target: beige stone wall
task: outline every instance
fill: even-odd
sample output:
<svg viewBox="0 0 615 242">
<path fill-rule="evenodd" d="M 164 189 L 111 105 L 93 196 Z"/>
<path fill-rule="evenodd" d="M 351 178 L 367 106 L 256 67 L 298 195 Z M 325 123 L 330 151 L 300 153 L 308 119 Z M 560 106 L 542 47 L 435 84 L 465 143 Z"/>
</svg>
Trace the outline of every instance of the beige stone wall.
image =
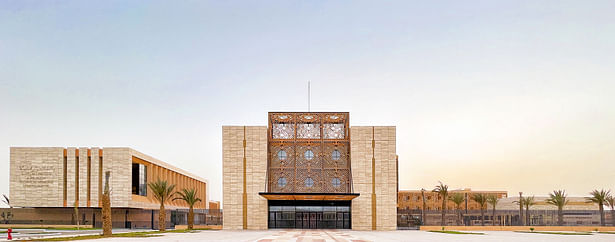
<svg viewBox="0 0 615 242">
<path fill-rule="evenodd" d="M 372 222 L 373 214 L 372 199 L 374 195 L 376 196 L 376 230 L 392 230 L 396 229 L 396 210 L 397 184 L 395 127 L 389 126 L 353 126 L 351 129 L 351 164 L 353 184 L 353 189 L 355 193 L 360 193 L 360 196 L 352 200 L 352 228 L 356 230 L 373 230 Z M 372 158 L 375 158 L 375 194 L 372 191 L 372 179 L 374 174 L 372 174 Z M 372 141 L 376 145 L 372 148 Z"/>
<path fill-rule="evenodd" d="M 396 207 L 397 193 L 397 175 L 396 152 L 396 127 L 375 126 L 375 138 L 376 180 L 376 196 L 377 204 L 376 208 L 377 214 L 377 230 L 395 230 L 397 227 L 397 211 Z"/>
<path fill-rule="evenodd" d="M 63 180 L 62 176 L 63 172 L 63 148 L 22 148 L 10 147 L 10 190 L 9 197 L 13 205 L 17 207 L 29 207 L 40 206 L 61 207 L 63 204 Z"/>
<path fill-rule="evenodd" d="M 257 193 L 265 191 L 267 162 L 267 127 L 263 126 L 223 126 L 223 193 L 224 229 L 244 229 L 243 195 L 244 191 L 243 184 L 243 180 L 244 138 L 245 140 L 246 178 L 246 192 L 247 198 L 246 203 L 247 213 L 246 215 L 247 229 L 267 229 L 267 200 Z"/>
<path fill-rule="evenodd" d="M 372 211 L 371 207 L 372 195 L 372 145 L 373 131 L 372 127 L 362 127 L 354 126 L 350 128 L 351 160 L 351 165 L 353 188 L 353 193 L 359 193 L 360 196 L 352 200 L 351 207 L 352 225 L 352 229 L 357 230 L 372 230 Z"/>
<path fill-rule="evenodd" d="M 87 197 L 88 189 L 87 185 L 88 181 L 88 148 L 86 147 L 80 147 L 79 150 L 79 186 L 79 206 L 82 207 L 87 207 Z"/>
<path fill-rule="evenodd" d="M 68 147 L 66 150 L 66 172 L 67 176 L 66 183 L 66 189 L 67 197 L 66 201 L 67 206 L 74 206 L 76 199 L 75 194 L 76 196 L 76 188 L 77 186 L 75 177 L 76 167 L 76 148 L 72 147 Z"/>
<path fill-rule="evenodd" d="M 100 161 L 99 154 L 99 148 L 91 148 L 91 192 L 90 203 L 91 207 L 99 207 L 99 193 L 102 192 L 102 185 L 99 191 L 99 165 Z M 103 174 L 102 178 L 103 176 L 104 178 L 104 172 Z M 100 184 L 104 185 L 104 183 Z"/>
<path fill-rule="evenodd" d="M 243 126 L 222 126 L 223 164 L 223 229 L 243 229 L 242 199 L 243 187 L 243 150 L 244 128 Z"/>
<path fill-rule="evenodd" d="M 248 126 L 246 129 L 246 160 L 247 210 L 248 208 L 247 221 L 248 229 L 268 229 L 267 218 L 268 213 L 267 200 L 258 194 L 260 192 L 265 192 L 266 186 L 267 158 L 267 127 L 263 126 Z"/>
<path fill-rule="evenodd" d="M 128 207 L 130 203 L 132 194 L 131 185 L 132 170 L 131 168 L 132 162 L 130 150 L 129 148 L 113 148 L 103 147 L 103 187 L 104 185 L 104 175 L 106 171 L 111 171 L 109 182 L 111 193 L 111 207 Z"/>
</svg>

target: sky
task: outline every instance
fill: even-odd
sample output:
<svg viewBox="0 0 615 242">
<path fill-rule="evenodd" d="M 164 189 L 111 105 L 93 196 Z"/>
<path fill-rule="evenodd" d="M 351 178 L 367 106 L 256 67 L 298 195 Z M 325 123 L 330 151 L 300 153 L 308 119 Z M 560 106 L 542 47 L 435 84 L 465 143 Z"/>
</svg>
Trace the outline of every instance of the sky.
<svg viewBox="0 0 615 242">
<path fill-rule="evenodd" d="M 584 196 L 593 189 L 615 189 L 615 13 L 615 1 L 158 1 L 28 1 L 4 0 L 0 3 L 0 169 L 0 195 L 9 193 L 9 146 L 97 147 L 130 147 L 208 179 L 211 200 L 222 200 L 221 125 L 266 125 L 268 111 L 307 111 L 307 81 L 311 82 L 311 111 L 350 111 L 350 125 L 396 125 L 400 189 L 432 189 L 440 180 L 454 189 L 505 190 L 511 196 L 519 192 L 544 196 L 554 189 L 565 189 L 570 195 Z"/>
</svg>

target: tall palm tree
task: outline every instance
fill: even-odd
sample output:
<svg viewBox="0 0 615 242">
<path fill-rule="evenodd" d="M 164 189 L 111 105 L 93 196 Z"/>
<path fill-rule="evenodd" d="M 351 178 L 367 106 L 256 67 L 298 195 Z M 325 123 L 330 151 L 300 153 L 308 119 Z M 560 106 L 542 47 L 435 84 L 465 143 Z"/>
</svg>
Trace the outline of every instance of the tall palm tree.
<svg viewBox="0 0 615 242">
<path fill-rule="evenodd" d="M 426 225 L 427 217 L 425 213 L 426 208 L 425 191 L 427 191 L 423 188 L 421 189 L 422 203 L 422 225 Z"/>
<path fill-rule="evenodd" d="M 483 226 L 485 225 L 484 220 L 484 212 L 486 208 L 487 202 L 487 197 L 485 194 L 479 193 L 474 193 L 471 199 L 476 202 L 480 205 L 481 219 L 481 225 Z"/>
<path fill-rule="evenodd" d="M 558 207 L 558 225 L 561 226 L 564 224 L 563 219 L 563 207 L 567 205 L 569 201 L 568 199 L 567 201 L 567 195 L 565 194 L 565 190 L 554 190 L 553 192 L 548 195 L 550 196 L 546 201 L 547 203 Z"/>
<path fill-rule="evenodd" d="M 439 185 L 436 186 L 433 190 L 433 191 L 442 197 L 441 214 L 441 226 L 444 226 L 445 224 L 446 204 L 448 200 L 448 186 L 443 184 L 442 182 L 439 182 Z"/>
<path fill-rule="evenodd" d="M 602 189 L 603 190 L 597 191 L 599 190 L 594 190 L 590 193 L 591 197 L 586 198 L 588 202 L 596 203 L 599 207 L 600 215 L 601 226 L 605 226 L 604 207 L 606 200 L 610 195 L 610 191 Z"/>
<path fill-rule="evenodd" d="M 186 202 L 189 206 L 188 221 L 188 229 L 193 229 L 194 221 L 194 215 L 193 208 L 196 203 L 202 201 L 201 199 L 197 197 L 197 193 L 195 189 L 194 188 L 190 188 L 190 189 L 185 188 L 175 194 L 179 196 L 173 199 L 174 200 L 182 200 Z"/>
<path fill-rule="evenodd" d="M 8 195 L 7 197 L 4 193 L 3 195 L 3 203 L 4 203 L 11 208 L 12 208 L 12 204 L 11 206 L 10 201 L 8 197 Z"/>
<path fill-rule="evenodd" d="M 615 197 L 611 195 L 606 200 L 606 201 L 608 205 L 611 209 L 612 226 L 615 226 Z"/>
<path fill-rule="evenodd" d="M 524 225 L 523 213 L 523 209 L 522 196 L 523 192 L 519 192 L 519 200 L 512 203 L 518 203 L 519 207 L 519 225 L 522 226 Z"/>
<path fill-rule="evenodd" d="M 455 207 L 457 215 L 457 225 L 460 225 L 461 217 L 461 204 L 465 201 L 465 197 L 464 194 L 460 193 L 452 193 L 448 200 L 452 201 L 455 205 Z"/>
<path fill-rule="evenodd" d="M 492 225 L 495 226 L 496 224 L 495 225 L 496 215 L 495 217 L 496 211 L 496 207 L 500 199 L 495 194 L 491 194 L 487 196 L 487 203 L 491 205 L 492 207 Z"/>
<path fill-rule="evenodd" d="M 166 231 L 166 213 L 165 209 L 164 204 L 170 200 L 171 200 L 174 194 L 175 184 L 169 184 L 165 181 L 159 179 L 155 182 L 149 183 L 148 185 L 152 192 L 155 199 L 160 202 L 159 223 L 159 231 Z"/>
<path fill-rule="evenodd" d="M 528 226 L 531 225 L 530 214 L 530 207 L 536 204 L 534 195 L 530 197 L 526 197 L 522 198 L 522 203 L 525 208 L 526 213 L 525 220 L 526 218 L 526 223 Z"/>
</svg>

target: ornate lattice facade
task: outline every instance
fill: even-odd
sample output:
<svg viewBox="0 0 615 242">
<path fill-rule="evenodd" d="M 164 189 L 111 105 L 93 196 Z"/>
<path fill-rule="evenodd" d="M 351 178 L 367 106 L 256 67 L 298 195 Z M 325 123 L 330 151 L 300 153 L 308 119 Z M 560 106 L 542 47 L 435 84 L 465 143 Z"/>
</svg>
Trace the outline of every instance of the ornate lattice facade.
<svg viewBox="0 0 615 242">
<path fill-rule="evenodd" d="M 352 180 L 350 170 L 349 116 L 348 112 L 340 113 L 319 112 L 297 113 L 269 113 L 268 136 L 268 156 L 267 191 L 271 193 L 352 193 Z"/>
</svg>

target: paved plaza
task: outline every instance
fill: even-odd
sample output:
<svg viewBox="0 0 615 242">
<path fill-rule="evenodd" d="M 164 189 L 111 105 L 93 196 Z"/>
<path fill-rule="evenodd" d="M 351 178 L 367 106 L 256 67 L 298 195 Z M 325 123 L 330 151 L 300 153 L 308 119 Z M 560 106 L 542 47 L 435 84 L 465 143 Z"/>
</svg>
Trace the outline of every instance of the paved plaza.
<svg viewBox="0 0 615 242">
<path fill-rule="evenodd" d="M 615 234 L 571 235 L 555 235 L 537 234 L 497 231 L 488 231 L 483 235 L 453 234 L 445 234 L 420 231 L 393 231 L 383 232 L 363 231 L 341 230 L 272 230 L 250 231 L 232 231 L 223 230 L 219 231 L 203 231 L 195 233 L 168 233 L 163 236 L 147 238 L 119 238 L 90 240 L 99 242 L 106 241 L 222 241 L 244 241 L 267 242 L 289 241 L 296 242 L 350 242 L 373 241 L 423 241 L 427 242 L 438 241 L 478 241 L 501 242 L 536 241 L 546 242 L 555 241 L 606 241 L 615 241 Z"/>
</svg>

